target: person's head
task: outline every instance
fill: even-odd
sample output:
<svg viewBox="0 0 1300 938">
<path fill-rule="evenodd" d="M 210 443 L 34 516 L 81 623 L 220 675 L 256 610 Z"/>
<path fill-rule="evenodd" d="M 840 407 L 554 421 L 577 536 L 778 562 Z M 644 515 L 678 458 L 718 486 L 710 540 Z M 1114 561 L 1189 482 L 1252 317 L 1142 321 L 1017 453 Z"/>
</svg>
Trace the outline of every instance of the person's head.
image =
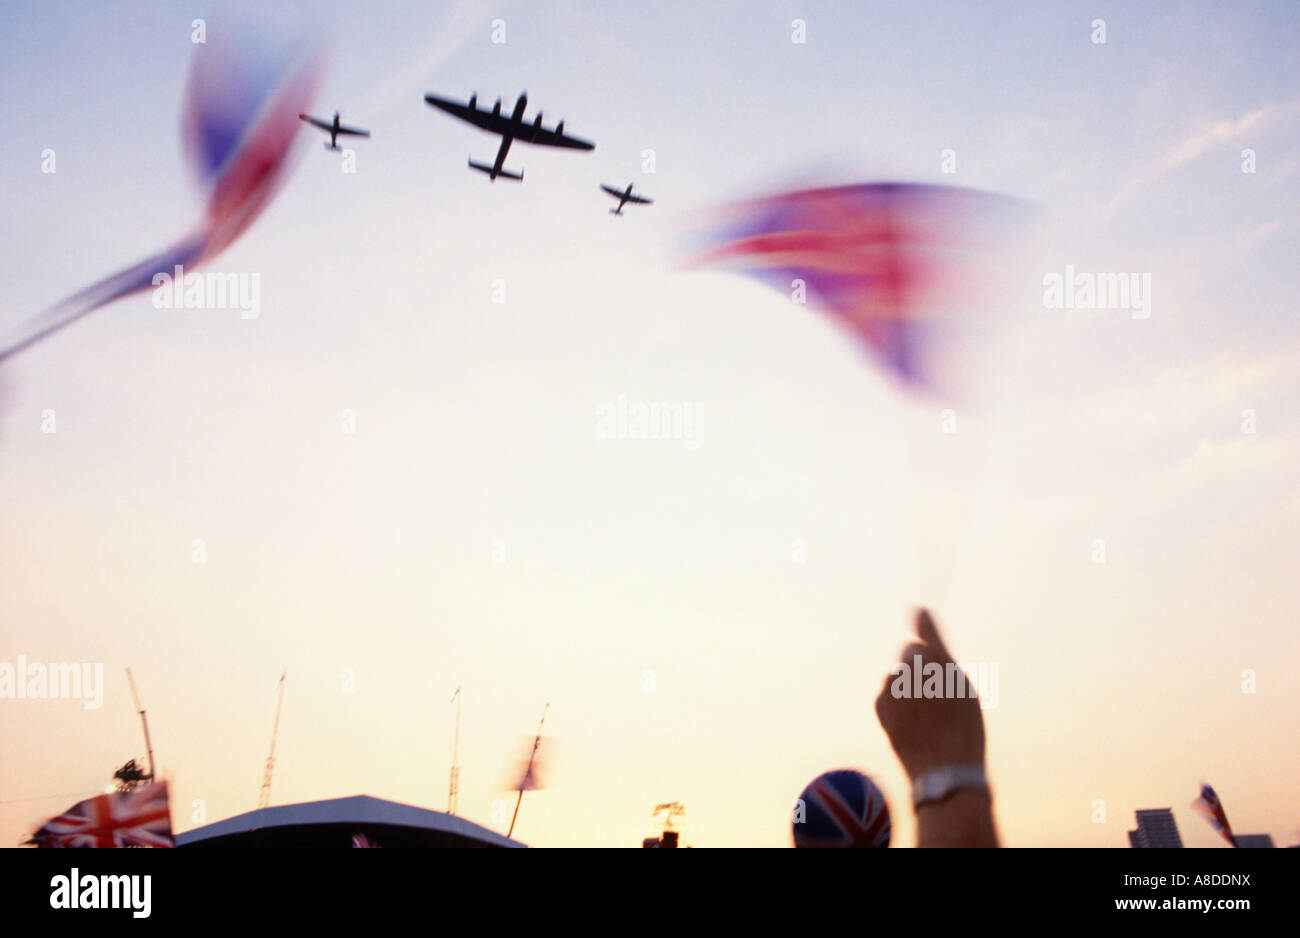
<svg viewBox="0 0 1300 938">
<path fill-rule="evenodd" d="M 889 809 L 881 790 L 868 776 L 854 769 L 841 769 L 823 773 L 809 783 L 796 801 L 792 817 L 793 839 L 796 847 L 888 847 L 891 835 L 891 825 Z"/>
</svg>

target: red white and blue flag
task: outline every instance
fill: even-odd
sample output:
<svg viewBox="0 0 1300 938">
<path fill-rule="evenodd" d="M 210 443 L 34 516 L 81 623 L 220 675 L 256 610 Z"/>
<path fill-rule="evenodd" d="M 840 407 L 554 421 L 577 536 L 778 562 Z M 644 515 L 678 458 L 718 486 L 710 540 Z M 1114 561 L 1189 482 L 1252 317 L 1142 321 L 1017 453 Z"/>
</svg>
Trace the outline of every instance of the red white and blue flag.
<svg viewBox="0 0 1300 938">
<path fill-rule="evenodd" d="M 197 45 L 189 76 L 182 117 L 182 128 L 187 158 L 207 200 L 203 217 L 186 236 L 171 246 L 84 289 L 22 324 L 16 332 L 0 341 L 0 361 L 111 302 L 156 286 L 159 273 L 171 277 L 177 268 L 193 268 L 212 259 L 232 243 L 264 210 L 287 174 L 292 144 L 301 126 L 297 114 L 310 108 L 323 72 L 323 58 L 316 43 L 300 40 L 277 42 L 263 32 L 229 29 L 215 32 L 209 42 Z"/>
<path fill-rule="evenodd" d="M 1220 835 L 1233 847 L 1237 846 L 1235 839 L 1222 804 L 1212 787 L 1203 783 L 1199 798 L 1192 803 L 1192 807 L 1204 816 Z"/>
<path fill-rule="evenodd" d="M 45 848 L 174 847 L 170 819 L 167 782 L 163 781 L 145 786 L 135 790 L 105 793 L 81 802 L 42 825 L 33 835 L 29 842 Z"/>
<path fill-rule="evenodd" d="M 980 279 L 982 259 L 975 250 L 989 242 L 990 225 L 1024 205 L 1017 200 L 969 189 L 909 183 L 877 183 L 793 191 L 724 208 L 693 239 L 696 250 L 687 266 L 725 265 L 759 277 L 780 290 L 806 289 L 807 295 L 862 343 L 896 377 L 909 385 L 939 389 L 949 384 L 940 370 L 933 339 L 956 330 L 972 311 L 962 306 Z"/>
</svg>

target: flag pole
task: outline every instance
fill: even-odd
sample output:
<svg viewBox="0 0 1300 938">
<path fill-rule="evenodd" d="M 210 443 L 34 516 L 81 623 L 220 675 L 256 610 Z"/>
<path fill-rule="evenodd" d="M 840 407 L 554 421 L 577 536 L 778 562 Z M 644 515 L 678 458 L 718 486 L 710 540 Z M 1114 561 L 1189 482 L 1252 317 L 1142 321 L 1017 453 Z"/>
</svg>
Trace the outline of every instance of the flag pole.
<svg viewBox="0 0 1300 938">
<path fill-rule="evenodd" d="M 547 702 L 535 737 L 524 777 L 520 784 L 516 806 L 507 835 L 508 839 L 512 834 L 519 811 L 524 790 L 531 776 L 537 753 L 540 744 L 542 727 L 549 707 L 549 702 Z"/>
</svg>

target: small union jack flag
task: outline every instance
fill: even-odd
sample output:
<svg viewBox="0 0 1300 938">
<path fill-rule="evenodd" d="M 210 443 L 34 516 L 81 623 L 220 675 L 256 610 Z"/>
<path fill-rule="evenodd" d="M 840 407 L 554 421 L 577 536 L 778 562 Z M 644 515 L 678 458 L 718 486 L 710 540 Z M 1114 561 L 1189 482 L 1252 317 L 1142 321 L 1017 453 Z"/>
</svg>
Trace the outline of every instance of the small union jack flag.
<svg viewBox="0 0 1300 938">
<path fill-rule="evenodd" d="M 1233 847 L 1237 846 L 1235 839 L 1222 804 L 1211 786 L 1203 784 L 1199 798 L 1192 803 L 1192 807 L 1204 816 L 1219 834 Z"/>
<path fill-rule="evenodd" d="M 51 819 L 35 832 L 29 842 L 48 848 L 174 847 L 170 819 L 167 783 L 163 781 L 145 786 L 135 790 L 105 793 L 79 803 L 60 815 Z"/>
<path fill-rule="evenodd" d="M 891 837 L 891 822 L 888 808 L 883 795 L 871 779 L 856 770 L 844 769 L 827 772 L 812 781 L 805 789 L 796 805 L 793 828 L 796 847 L 835 847 L 880 848 L 887 847 Z"/>
</svg>

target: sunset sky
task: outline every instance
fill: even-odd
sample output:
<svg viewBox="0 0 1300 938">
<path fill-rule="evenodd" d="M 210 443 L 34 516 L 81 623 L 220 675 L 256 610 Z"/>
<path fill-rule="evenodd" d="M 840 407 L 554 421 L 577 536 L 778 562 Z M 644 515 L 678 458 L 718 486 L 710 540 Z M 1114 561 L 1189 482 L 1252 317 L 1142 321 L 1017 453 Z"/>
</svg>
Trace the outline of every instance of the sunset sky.
<svg viewBox="0 0 1300 938">
<path fill-rule="evenodd" d="M 1235 830 L 1300 842 L 1300 632 L 1300 337 L 1296 259 L 1300 243 L 1300 14 L 1294 4 L 841 4 L 823 0 L 729 3 L 391 3 L 293 2 L 277 19 L 309 23 L 332 38 L 330 64 L 313 113 L 368 128 L 351 175 L 304 125 L 300 161 L 273 205 L 210 269 L 260 276 L 261 312 L 155 309 L 147 293 L 118 302 L 0 365 L 0 661 L 102 662 L 105 701 L 0 700 L 0 846 L 16 845 L 43 819 L 104 788 L 114 768 L 145 753 L 123 669 L 136 676 L 179 831 L 255 808 L 282 669 L 288 669 L 272 803 L 366 794 L 444 810 L 458 685 L 463 685 L 460 814 L 504 833 L 514 804 L 507 780 L 549 700 L 547 789 L 526 795 L 514 836 L 534 846 L 635 846 L 658 831 L 651 808 L 680 800 L 684 844 L 789 847 L 792 799 L 822 770 L 857 766 L 879 780 L 893 809 L 895 846 L 914 843 L 908 784 L 872 708 L 919 603 L 932 608 L 958 660 L 998 667 L 998 700 L 985 714 L 996 815 L 1007 846 L 1126 846 L 1134 809 L 1171 806 L 1189 847 L 1223 843 L 1189 807 L 1203 781 L 1216 787 Z M 49 2 L 0 9 L 2 331 L 180 236 L 202 211 L 180 147 L 179 115 L 195 17 L 219 31 L 244 4 Z M 899 388 L 819 312 L 746 277 L 678 265 L 682 232 L 709 206 L 805 184 L 905 180 L 975 187 L 1031 200 L 1040 216 L 999 262 L 1001 342 L 969 351 L 980 401 L 922 399 Z M 494 157 L 497 140 L 424 105 L 425 92 L 509 106 L 526 88 L 530 110 L 597 144 L 592 154 L 514 145 L 507 163 L 527 180 L 490 182 L 464 165 Z M 1150 274 L 1151 314 L 1044 307 L 1044 276 L 1074 270 Z M 602 439 L 596 413 L 620 398 L 695 407 L 699 441 Z M 631 183 L 656 201 L 614 218 L 598 185 Z"/>
</svg>

